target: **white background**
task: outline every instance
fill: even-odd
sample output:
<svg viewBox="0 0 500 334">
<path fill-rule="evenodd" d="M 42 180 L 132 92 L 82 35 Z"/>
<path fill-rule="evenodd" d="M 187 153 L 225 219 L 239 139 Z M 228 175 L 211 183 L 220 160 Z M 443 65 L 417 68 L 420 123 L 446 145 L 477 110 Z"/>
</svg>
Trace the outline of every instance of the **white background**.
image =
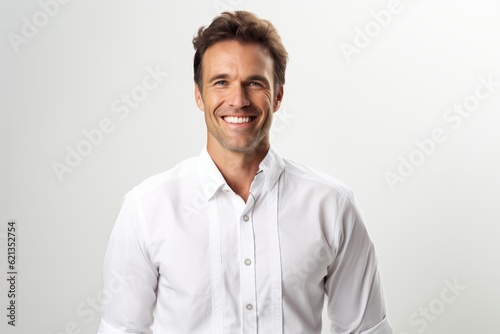
<svg viewBox="0 0 500 334">
<path fill-rule="evenodd" d="M 460 124 L 442 119 L 449 109 L 473 98 L 481 77 L 500 82 L 500 4 L 488 0 L 455 1 L 403 0 L 382 28 L 371 13 L 387 9 L 390 1 L 266 1 L 260 0 L 174 1 L 122 1 L 71 0 L 43 22 L 42 6 L 35 0 L 2 1 L 0 9 L 1 26 L 0 55 L 0 146 L 1 150 L 0 215 L 1 268 L 0 333 L 96 333 L 99 315 L 92 308 L 101 288 L 102 263 L 107 241 L 124 194 L 148 176 L 166 170 L 185 158 L 198 155 L 206 140 L 203 115 L 196 107 L 193 96 L 191 39 L 200 25 L 206 25 L 222 9 L 247 9 L 276 24 L 290 55 L 283 108 L 276 116 L 272 142 L 283 156 L 297 160 L 337 177 L 353 189 L 362 208 L 371 237 L 376 245 L 389 316 L 397 334 L 498 334 L 500 263 L 499 239 L 500 159 L 500 88 L 498 84 Z M 18 227 L 17 327 L 7 326 L 6 233 L 8 219 L 16 219 Z M 52 165 L 65 163 L 68 147 L 74 149 L 86 139 L 81 131 L 94 129 L 107 117 L 115 126 L 71 172 L 64 173 L 59 181 Z M 169 74 L 126 118 L 112 111 L 111 104 L 140 85 L 150 66 Z M 423 156 L 414 141 L 428 139 L 436 128 L 441 128 L 447 139 Z M 400 157 L 419 163 L 391 189 L 384 174 L 398 172 Z M 13 34 L 23 37 L 24 17 L 32 23 L 34 14 L 40 26 L 36 34 L 17 45 L 11 42 Z M 446 304 L 441 294 L 447 283 L 463 287 L 456 293 L 446 291 Z M 357 47 L 357 52 L 347 57 L 341 50 L 342 42 Z M 366 47 L 360 43 L 360 32 L 371 28 Z"/>
</svg>

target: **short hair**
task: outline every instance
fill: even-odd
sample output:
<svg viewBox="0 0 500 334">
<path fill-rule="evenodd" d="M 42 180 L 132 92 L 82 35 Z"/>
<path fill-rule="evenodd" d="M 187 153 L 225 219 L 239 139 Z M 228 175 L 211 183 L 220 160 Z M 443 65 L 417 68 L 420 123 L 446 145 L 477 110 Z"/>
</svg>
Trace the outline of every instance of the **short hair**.
<svg viewBox="0 0 500 334">
<path fill-rule="evenodd" d="M 236 11 L 232 12 L 225 12 L 214 18 L 211 24 L 207 27 L 200 27 L 197 34 L 192 40 L 195 51 L 193 66 L 194 68 L 194 80 L 201 91 L 202 87 L 202 62 L 204 54 L 210 46 L 219 42 L 229 40 L 234 40 L 243 43 L 253 43 L 258 44 L 266 48 L 270 53 L 274 64 L 273 68 L 274 72 L 273 78 L 274 82 L 275 94 L 277 94 L 278 88 L 285 84 L 285 74 L 288 58 L 288 54 L 274 25 L 267 20 L 261 19 L 255 14 L 245 11 Z"/>
</svg>

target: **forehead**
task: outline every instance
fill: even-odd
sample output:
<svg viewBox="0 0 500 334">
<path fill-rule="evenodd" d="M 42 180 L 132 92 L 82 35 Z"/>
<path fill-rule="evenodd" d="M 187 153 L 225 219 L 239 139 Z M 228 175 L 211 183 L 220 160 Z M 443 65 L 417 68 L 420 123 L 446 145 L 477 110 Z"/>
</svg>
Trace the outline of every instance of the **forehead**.
<svg viewBox="0 0 500 334">
<path fill-rule="evenodd" d="M 268 50 L 262 45 L 254 43 L 242 43 L 233 40 L 217 42 L 210 46 L 206 51 L 203 57 L 203 67 L 204 79 L 211 75 L 221 73 L 231 74 L 232 73 L 238 73 L 251 75 L 256 74 L 272 76 L 273 70 L 273 60 Z"/>
</svg>

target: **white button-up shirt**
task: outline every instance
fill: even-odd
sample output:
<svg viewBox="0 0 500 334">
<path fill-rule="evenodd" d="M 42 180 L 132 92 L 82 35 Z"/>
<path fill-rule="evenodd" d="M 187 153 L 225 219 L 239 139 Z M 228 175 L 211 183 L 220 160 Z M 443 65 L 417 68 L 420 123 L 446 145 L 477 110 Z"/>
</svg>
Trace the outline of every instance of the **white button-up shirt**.
<svg viewBox="0 0 500 334">
<path fill-rule="evenodd" d="M 105 260 L 101 321 L 98 334 L 119 333 L 197 334 L 218 333 L 293 333 L 320 334 L 322 326 L 322 310 L 326 296 L 332 333 L 392 334 L 386 312 L 376 262 L 375 252 L 350 191 L 335 179 L 297 163 L 281 158 L 272 147 L 262 162 L 250 188 L 250 194 L 246 203 L 227 184 L 206 150 L 198 157 L 186 160 L 168 171 L 149 178 L 127 194 L 111 234 Z"/>
</svg>

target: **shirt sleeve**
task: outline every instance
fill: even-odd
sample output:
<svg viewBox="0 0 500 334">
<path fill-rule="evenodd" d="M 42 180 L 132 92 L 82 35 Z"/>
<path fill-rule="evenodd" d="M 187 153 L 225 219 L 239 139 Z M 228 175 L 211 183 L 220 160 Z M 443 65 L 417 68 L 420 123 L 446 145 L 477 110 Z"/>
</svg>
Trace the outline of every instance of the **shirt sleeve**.
<svg viewBox="0 0 500 334">
<path fill-rule="evenodd" d="M 328 269 L 328 273 L 325 282 L 325 291 L 328 297 L 327 312 L 331 322 L 331 334 L 343 333 L 356 334 L 393 334 L 392 329 L 386 315 L 383 293 L 377 267 L 377 261 L 373 244 L 370 239 L 361 216 L 352 198 L 347 196 L 341 206 L 337 223 L 337 230 L 334 243 L 334 258 Z"/>
<path fill-rule="evenodd" d="M 153 313 L 155 305 L 158 280 L 158 270 L 151 261 L 144 221 L 144 216 L 138 199 L 129 193 L 125 199 L 110 236 L 104 262 L 104 277 L 101 301 L 101 321 L 97 334 L 120 334 L 124 333 L 145 334 L 152 333 Z"/>
</svg>

